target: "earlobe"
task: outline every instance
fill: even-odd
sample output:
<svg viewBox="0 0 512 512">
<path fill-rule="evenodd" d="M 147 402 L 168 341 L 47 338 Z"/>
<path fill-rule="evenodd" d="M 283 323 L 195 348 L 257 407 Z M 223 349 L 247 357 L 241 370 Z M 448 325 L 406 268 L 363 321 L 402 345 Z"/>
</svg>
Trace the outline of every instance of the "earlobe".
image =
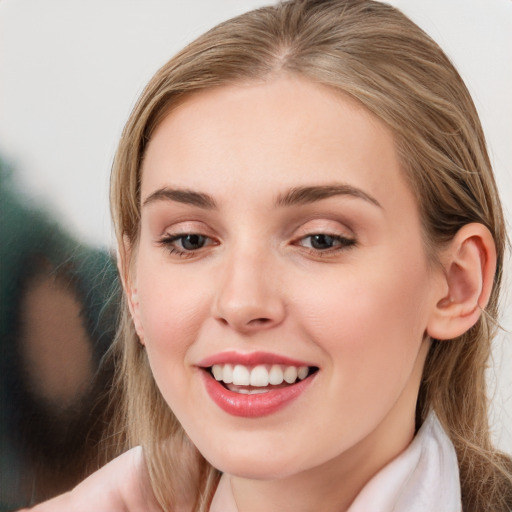
<svg viewBox="0 0 512 512">
<path fill-rule="evenodd" d="M 126 292 L 128 297 L 129 307 L 135 329 L 139 338 L 141 344 L 144 345 L 144 336 L 142 324 L 140 320 L 139 299 L 138 293 L 136 288 L 132 289 L 127 289 Z"/>
<path fill-rule="evenodd" d="M 133 323 L 141 344 L 144 345 L 144 336 L 142 324 L 140 319 L 139 302 L 139 298 L 137 288 L 131 281 L 130 273 L 128 266 L 128 262 L 130 261 L 131 245 L 127 237 L 123 237 L 123 246 L 119 251 L 117 265 L 123 288 L 125 292 L 130 313 Z"/>
<path fill-rule="evenodd" d="M 496 253 L 494 241 L 489 230 L 481 224 L 474 223 L 461 227 L 443 254 L 444 279 L 447 282 L 442 296 L 438 298 L 427 327 L 427 334 L 431 337 L 437 339 L 452 339 L 458 337 L 475 325 L 488 302 L 492 289 L 496 265 Z"/>
</svg>

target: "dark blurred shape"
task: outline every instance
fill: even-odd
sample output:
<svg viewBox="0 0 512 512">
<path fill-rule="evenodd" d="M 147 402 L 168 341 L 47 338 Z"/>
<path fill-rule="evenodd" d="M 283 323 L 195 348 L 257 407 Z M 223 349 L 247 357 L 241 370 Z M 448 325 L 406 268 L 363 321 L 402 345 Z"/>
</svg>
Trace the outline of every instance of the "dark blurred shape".
<svg viewBox="0 0 512 512">
<path fill-rule="evenodd" d="M 108 363 L 100 366 L 100 362 L 113 341 L 117 318 L 119 295 L 117 271 L 112 257 L 106 251 L 87 247 L 70 237 L 49 214 L 33 206 L 13 188 L 6 165 L 0 160 L 0 340 L 1 346 L 0 369 L 0 511 L 6 511 L 38 502 L 70 489 L 88 473 L 96 455 L 96 448 L 107 420 L 107 393 L 112 381 L 112 366 Z"/>
</svg>

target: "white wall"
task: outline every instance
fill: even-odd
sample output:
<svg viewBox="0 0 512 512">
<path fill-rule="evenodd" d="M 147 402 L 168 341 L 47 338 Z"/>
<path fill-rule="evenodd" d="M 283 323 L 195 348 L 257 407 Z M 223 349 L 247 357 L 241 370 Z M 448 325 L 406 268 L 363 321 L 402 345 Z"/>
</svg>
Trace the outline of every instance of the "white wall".
<svg viewBox="0 0 512 512">
<path fill-rule="evenodd" d="M 268 2 L 261 0 L 0 0 L 0 154 L 16 165 L 19 183 L 28 194 L 47 204 L 75 236 L 97 245 L 111 245 L 111 238 L 107 200 L 108 176 L 114 151 L 124 122 L 137 96 L 154 71 L 187 42 L 217 22 Z M 471 90 L 482 119 L 509 221 L 512 214 L 512 1 L 506 0 L 393 0 L 393 4 L 401 8 L 438 41 L 455 63 Z M 495 355 L 498 392 L 495 399 L 496 436 L 502 446 L 512 454 L 512 335 L 501 335 Z M 504 327 L 512 331 L 511 300 L 503 319 Z M 512 273 L 509 259 L 508 274 Z"/>
</svg>

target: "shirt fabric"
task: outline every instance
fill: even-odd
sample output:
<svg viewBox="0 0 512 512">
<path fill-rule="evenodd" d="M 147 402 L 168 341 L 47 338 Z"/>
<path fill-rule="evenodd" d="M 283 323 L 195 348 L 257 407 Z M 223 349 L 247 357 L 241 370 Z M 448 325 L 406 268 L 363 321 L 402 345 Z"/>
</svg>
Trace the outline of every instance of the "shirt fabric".
<svg viewBox="0 0 512 512">
<path fill-rule="evenodd" d="M 346 512 L 462 512 L 458 464 L 455 450 L 451 441 L 439 422 L 434 412 L 431 412 L 409 446 L 397 457 L 376 474 L 365 486 Z M 210 508 L 210 512 L 238 512 L 230 484 L 229 476 L 224 474 L 221 478 Z"/>
</svg>

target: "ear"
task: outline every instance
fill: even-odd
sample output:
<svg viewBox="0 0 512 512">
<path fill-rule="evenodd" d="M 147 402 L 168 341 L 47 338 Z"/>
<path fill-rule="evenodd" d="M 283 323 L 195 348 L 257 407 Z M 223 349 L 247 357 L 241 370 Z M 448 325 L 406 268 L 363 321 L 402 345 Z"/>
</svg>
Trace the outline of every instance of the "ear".
<svg viewBox="0 0 512 512">
<path fill-rule="evenodd" d="M 142 345 L 144 345 L 144 334 L 142 324 L 140 319 L 139 300 L 135 273 L 129 268 L 131 259 L 132 246 L 126 235 L 123 239 L 123 245 L 119 248 L 117 262 L 118 269 L 124 291 L 125 292 L 129 309 L 136 332 Z"/>
<path fill-rule="evenodd" d="M 445 284 L 443 294 L 438 300 L 427 325 L 427 333 L 430 337 L 442 340 L 455 338 L 461 335 L 475 325 L 488 302 L 492 289 L 496 265 L 496 251 L 494 241 L 490 232 L 484 225 L 477 223 L 471 223 L 461 228 L 447 247 L 443 252 L 442 257 Z"/>
</svg>

